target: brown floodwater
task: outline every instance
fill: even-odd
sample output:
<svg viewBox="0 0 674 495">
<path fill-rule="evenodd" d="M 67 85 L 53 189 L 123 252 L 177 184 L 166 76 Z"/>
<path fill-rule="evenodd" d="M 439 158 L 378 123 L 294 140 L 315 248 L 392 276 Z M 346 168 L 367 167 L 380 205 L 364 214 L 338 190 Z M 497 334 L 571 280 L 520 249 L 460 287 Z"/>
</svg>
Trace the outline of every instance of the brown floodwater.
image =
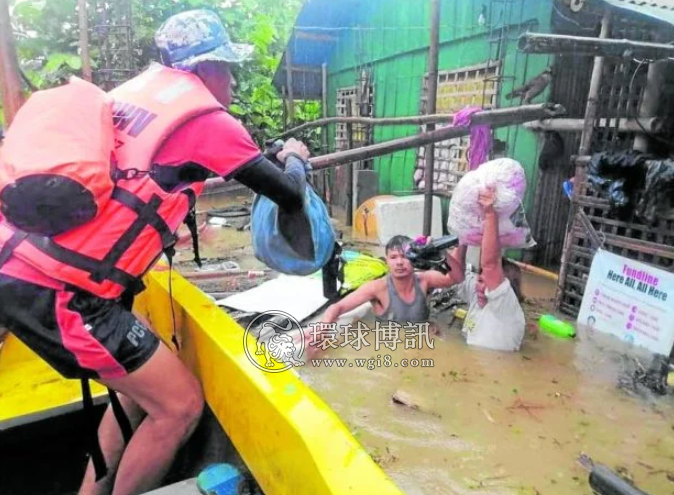
<svg viewBox="0 0 674 495">
<path fill-rule="evenodd" d="M 298 373 L 346 423 L 355 436 L 407 495 L 479 495 L 490 494 L 591 495 L 586 473 L 575 460 L 582 453 L 624 475 L 651 495 L 674 495 L 674 396 L 633 395 L 617 387 L 618 379 L 635 366 L 635 358 L 646 366 L 651 357 L 607 336 L 579 328 L 577 338 L 569 342 L 535 332 L 538 315 L 551 311 L 556 284 L 544 278 L 524 274 L 523 291 L 526 296 L 527 336 L 521 352 L 510 354 L 467 348 L 460 334 L 461 319 L 453 322 L 447 314 L 436 322 L 441 334 L 433 337 L 434 349 L 376 349 L 372 333 L 365 338 L 371 345 L 358 351 L 349 345 L 312 356 L 348 360 L 342 367 L 315 367 L 309 358 Z M 250 232 L 214 226 L 202 239 L 204 257 L 225 256 L 238 262 L 245 269 L 259 269 L 250 249 Z M 242 197 L 201 201 L 200 210 L 247 202 L 250 198 Z M 366 305 L 351 318 L 344 318 L 339 324 L 360 321 L 370 327 L 374 326 Z M 376 256 L 384 255 L 382 247 L 353 243 L 352 248 L 365 250 Z M 413 359 L 432 359 L 432 365 L 412 367 Z M 392 402 L 394 393 L 416 407 L 409 407 Z M 371 359 L 371 366 L 358 367 L 354 359 Z M 181 254 L 184 262 L 192 258 L 187 248 Z M 408 359 L 408 367 L 400 366 L 402 359 Z M 389 354 L 391 367 L 385 366 Z M 349 229 L 343 229 L 348 240 Z"/>
<path fill-rule="evenodd" d="M 460 335 L 460 322 L 437 321 L 441 334 L 433 338 L 433 348 L 391 350 L 382 346 L 377 352 L 372 332 L 365 338 L 371 345 L 358 351 L 351 346 L 315 353 L 311 357 L 347 359 L 343 367 L 308 364 L 300 369 L 300 375 L 340 416 L 363 445 L 408 495 L 491 494 L 537 494 L 576 495 L 593 493 L 587 482 L 588 475 L 575 460 L 582 453 L 633 480 L 636 485 L 653 495 L 674 493 L 674 397 L 630 394 L 617 387 L 619 376 L 637 360 L 648 365 L 649 355 L 631 349 L 611 337 L 581 328 L 573 341 L 558 340 L 545 334 L 527 336 L 521 352 L 508 354 L 467 347 Z M 354 359 L 372 359 L 370 369 L 356 365 Z M 391 400 L 395 393 L 415 408 L 397 404 Z M 371 315 L 367 313 L 359 319 L 372 329 Z M 432 360 L 434 365 L 422 366 L 421 359 Z M 408 359 L 408 366 L 403 369 L 401 360 Z M 412 367 L 413 359 L 419 359 L 418 367 Z M 385 366 L 388 354 L 391 366 Z M 542 283 L 543 300 L 547 297 Z"/>
</svg>

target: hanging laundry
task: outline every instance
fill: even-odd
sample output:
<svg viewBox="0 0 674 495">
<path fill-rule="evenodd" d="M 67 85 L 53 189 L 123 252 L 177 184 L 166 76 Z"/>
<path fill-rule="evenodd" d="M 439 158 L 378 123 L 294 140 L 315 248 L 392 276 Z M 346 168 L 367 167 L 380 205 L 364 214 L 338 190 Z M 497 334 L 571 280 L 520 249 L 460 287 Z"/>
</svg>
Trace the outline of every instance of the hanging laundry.
<svg viewBox="0 0 674 495">
<path fill-rule="evenodd" d="M 484 110 L 479 107 L 468 107 L 454 114 L 452 126 L 471 126 L 470 148 L 468 153 L 469 165 L 469 170 L 475 170 L 488 159 L 492 146 L 491 128 L 487 125 L 471 125 L 472 116 L 476 113 Z"/>
</svg>

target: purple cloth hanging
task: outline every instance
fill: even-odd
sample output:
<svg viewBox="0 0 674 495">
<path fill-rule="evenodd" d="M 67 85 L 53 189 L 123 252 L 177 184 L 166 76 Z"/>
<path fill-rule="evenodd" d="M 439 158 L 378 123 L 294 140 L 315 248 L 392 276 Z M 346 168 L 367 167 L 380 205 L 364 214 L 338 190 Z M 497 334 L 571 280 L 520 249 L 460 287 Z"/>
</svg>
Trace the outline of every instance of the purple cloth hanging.
<svg viewBox="0 0 674 495">
<path fill-rule="evenodd" d="M 487 160 L 492 146 L 491 127 L 487 125 L 479 125 L 471 126 L 471 122 L 472 115 L 483 110 L 481 107 L 466 107 L 455 114 L 453 120 L 452 126 L 470 126 L 471 128 L 471 139 L 470 148 L 468 152 L 469 169 L 474 170 Z"/>
</svg>

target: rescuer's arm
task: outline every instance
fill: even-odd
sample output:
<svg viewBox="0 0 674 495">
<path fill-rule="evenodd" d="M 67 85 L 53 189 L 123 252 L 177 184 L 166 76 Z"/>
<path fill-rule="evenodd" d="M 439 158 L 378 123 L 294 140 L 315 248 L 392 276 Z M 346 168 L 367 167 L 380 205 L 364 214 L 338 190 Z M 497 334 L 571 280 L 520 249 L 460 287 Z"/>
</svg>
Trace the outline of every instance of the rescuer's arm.
<svg viewBox="0 0 674 495">
<path fill-rule="evenodd" d="M 290 211 L 301 208 L 303 204 L 306 178 L 303 162 L 294 156 L 288 157 L 285 171 L 281 171 L 278 167 L 262 156 L 256 160 L 242 167 L 231 177 L 256 193 L 268 197 L 282 208 Z"/>
<path fill-rule="evenodd" d="M 306 174 L 304 160 L 308 159 L 308 152 L 303 144 L 294 140 L 289 140 L 283 150 L 276 157 L 286 166 L 284 171 L 261 155 L 257 158 L 237 169 L 231 177 L 252 190 L 257 194 L 264 195 L 276 203 L 282 208 L 291 211 L 303 207 L 306 184 Z"/>
</svg>

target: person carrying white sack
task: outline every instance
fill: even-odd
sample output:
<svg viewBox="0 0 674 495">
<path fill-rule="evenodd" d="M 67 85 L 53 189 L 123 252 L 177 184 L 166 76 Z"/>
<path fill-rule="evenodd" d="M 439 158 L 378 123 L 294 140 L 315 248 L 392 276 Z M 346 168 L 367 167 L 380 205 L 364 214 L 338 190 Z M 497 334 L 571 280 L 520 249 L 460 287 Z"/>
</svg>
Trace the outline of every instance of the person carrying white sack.
<svg viewBox="0 0 674 495">
<path fill-rule="evenodd" d="M 499 218 L 494 208 L 495 196 L 495 187 L 488 187 L 480 192 L 478 201 L 482 209 L 484 217 L 484 229 L 482 238 L 480 266 L 477 273 L 468 272 L 464 282 L 459 286 L 458 294 L 469 306 L 462 330 L 469 345 L 501 351 L 519 351 L 525 332 L 525 319 L 521 304 L 523 300 L 521 289 L 521 273 L 518 266 L 502 257 L 498 226 Z M 453 252 L 465 273 L 467 245 L 462 245 Z"/>
</svg>

